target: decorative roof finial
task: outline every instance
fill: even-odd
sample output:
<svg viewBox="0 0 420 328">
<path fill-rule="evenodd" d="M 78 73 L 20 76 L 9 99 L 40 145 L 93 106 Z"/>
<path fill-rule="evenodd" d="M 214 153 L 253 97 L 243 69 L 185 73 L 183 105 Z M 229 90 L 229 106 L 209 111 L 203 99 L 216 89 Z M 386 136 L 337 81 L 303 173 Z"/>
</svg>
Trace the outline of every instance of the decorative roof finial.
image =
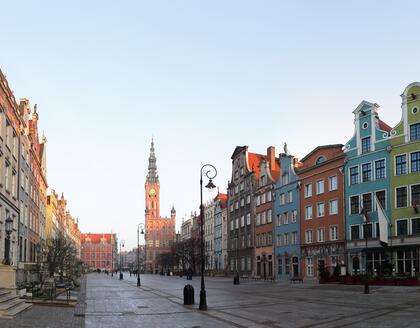
<svg viewBox="0 0 420 328">
<path fill-rule="evenodd" d="M 287 156 L 288 154 L 288 147 L 286 141 L 284 144 L 284 152 Z"/>
</svg>

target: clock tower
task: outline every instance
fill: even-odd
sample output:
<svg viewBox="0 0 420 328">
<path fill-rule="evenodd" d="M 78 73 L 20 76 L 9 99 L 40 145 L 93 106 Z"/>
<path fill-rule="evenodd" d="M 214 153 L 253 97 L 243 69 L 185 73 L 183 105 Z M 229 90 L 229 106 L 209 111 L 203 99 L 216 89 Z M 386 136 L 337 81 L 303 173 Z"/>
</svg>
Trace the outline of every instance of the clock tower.
<svg viewBox="0 0 420 328">
<path fill-rule="evenodd" d="M 160 184 L 157 172 L 156 158 L 153 138 L 152 139 L 149 158 L 148 171 L 145 184 L 145 220 L 146 232 L 145 236 L 146 246 L 146 258 L 145 267 L 146 271 L 157 273 L 168 269 L 159 262 L 160 255 L 166 253 L 170 252 L 172 243 L 175 241 L 175 228 L 176 212 L 174 208 L 172 208 L 170 217 L 160 217 Z"/>
<path fill-rule="evenodd" d="M 154 142 L 152 138 L 150 152 L 148 170 L 148 174 L 146 179 L 145 188 L 145 200 L 146 208 L 145 212 L 146 218 L 146 229 L 149 224 L 148 220 L 160 219 L 160 187 L 159 178 L 157 173 L 157 169 Z"/>
</svg>

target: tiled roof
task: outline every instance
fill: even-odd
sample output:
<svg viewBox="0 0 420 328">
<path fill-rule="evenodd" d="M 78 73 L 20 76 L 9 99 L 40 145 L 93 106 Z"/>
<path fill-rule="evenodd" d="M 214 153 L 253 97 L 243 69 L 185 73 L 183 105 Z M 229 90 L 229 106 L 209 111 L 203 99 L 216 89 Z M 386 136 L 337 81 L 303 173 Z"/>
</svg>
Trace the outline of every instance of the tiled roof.
<svg viewBox="0 0 420 328">
<path fill-rule="evenodd" d="M 378 118 L 378 123 L 379 129 L 383 130 L 384 131 L 390 132 L 393 129 L 390 126 L 383 121 L 379 119 Z"/>
<path fill-rule="evenodd" d="M 81 243 L 85 243 L 87 238 L 89 238 L 91 243 L 95 244 L 100 243 L 102 238 L 105 238 L 107 243 L 110 243 L 112 239 L 113 234 L 108 233 L 104 234 L 98 233 L 82 233 L 80 237 L 81 241 Z"/>
<path fill-rule="evenodd" d="M 248 158 L 249 168 L 251 171 L 254 170 L 256 178 L 258 179 L 259 177 L 259 167 L 262 161 L 268 161 L 267 157 L 268 156 L 259 154 L 253 153 L 248 153 Z M 275 158 L 275 163 L 274 168 L 270 167 L 270 172 L 275 182 L 276 181 L 277 181 L 280 174 L 280 166 L 277 158 Z"/>
<path fill-rule="evenodd" d="M 226 208 L 227 204 L 227 194 L 219 193 L 218 194 L 215 198 L 215 200 L 220 200 L 220 204 L 221 208 Z"/>
</svg>

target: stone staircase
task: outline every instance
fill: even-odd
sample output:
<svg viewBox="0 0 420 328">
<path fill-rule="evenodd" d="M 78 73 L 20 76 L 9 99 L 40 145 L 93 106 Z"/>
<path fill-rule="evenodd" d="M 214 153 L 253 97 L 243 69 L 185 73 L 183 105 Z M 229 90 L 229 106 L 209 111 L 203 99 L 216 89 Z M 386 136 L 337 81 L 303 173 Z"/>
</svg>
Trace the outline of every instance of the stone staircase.
<svg viewBox="0 0 420 328">
<path fill-rule="evenodd" d="M 19 313 L 32 306 L 32 303 L 26 303 L 25 300 L 21 299 L 19 295 L 15 295 L 15 292 L 4 289 L 0 289 L 0 318 L 12 319 Z"/>
</svg>

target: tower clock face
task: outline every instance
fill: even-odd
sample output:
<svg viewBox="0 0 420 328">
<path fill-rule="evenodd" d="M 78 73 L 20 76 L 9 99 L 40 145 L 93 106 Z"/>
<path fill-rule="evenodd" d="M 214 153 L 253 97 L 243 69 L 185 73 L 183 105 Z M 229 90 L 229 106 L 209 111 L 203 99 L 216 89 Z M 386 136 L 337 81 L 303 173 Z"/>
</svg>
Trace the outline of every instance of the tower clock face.
<svg viewBox="0 0 420 328">
<path fill-rule="evenodd" d="M 151 188 L 149 191 L 149 196 L 153 196 L 152 197 L 156 195 L 156 192 L 154 188 Z"/>
</svg>

